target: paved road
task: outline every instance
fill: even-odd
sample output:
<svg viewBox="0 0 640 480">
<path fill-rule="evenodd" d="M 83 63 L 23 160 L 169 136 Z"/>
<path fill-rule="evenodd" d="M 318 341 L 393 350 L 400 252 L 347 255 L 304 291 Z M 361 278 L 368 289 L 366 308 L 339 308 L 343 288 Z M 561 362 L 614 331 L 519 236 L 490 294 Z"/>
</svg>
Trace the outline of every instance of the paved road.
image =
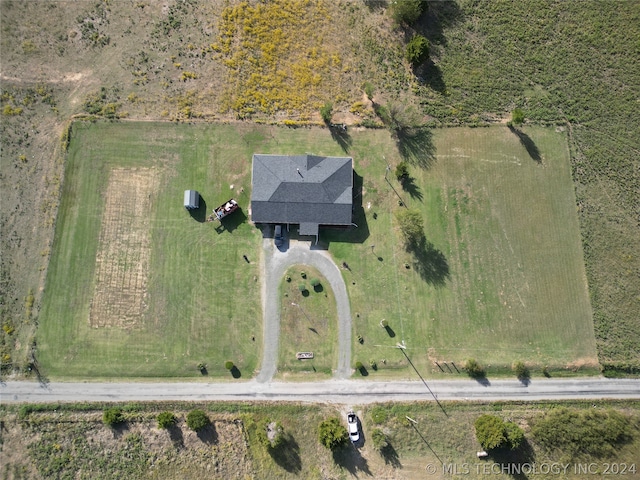
<svg viewBox="0 0 640 480">
<path fill-rule="evenodd" d="M 263 242 L 263 266 L 264 270 L 262 290 L 264 337 L 263 357 L 260 371 L 256 378 L 259 383 L 270 382 L 277 370 L 278 346 L 280 326 L 280 298 L 278 287 L 287 269 L 292 266 L 300 264 L 313 266 L 325 277 L 331 286 L 336 300 L 339 342 L 338 347 L 338 365 L 333 377 L 345 379 L 351 375 L 351 321 L 350 306 L 346 287 L 340 271 L 326 251 L 317 249 L 310 249 L 308 242 L 288 241 L 282 250 L 275 248 L 272 238 L 264 237 Z"/>
<path fill-rule="evenodd" d="M 328 403 L 352 405 L 379 402 L 435 401 L 433 396 L 421 381 L 379 382 L 374 381 L 334 379 L 322 382 L 304 383 L 281 382 L 261 383 L 255 380 L 244 382 L 206 383 L 92 383 L 52 382 L 43 386 L 35 382 L 12 382 L 0 383 L 0 403 L 30 402 L 129 401 L 288 401 L 316 403 Z M 495 380 L 483 385 L 472 380 L 433 380 L 426 383 L 438 400 L 464 400 L 501 401 L 514 400 L 520 401 L 578 399 L 640 399 L 640 380 L 633 379 L 580 378 L 576 379 L 534 379 L 527 386 L 516 380 Z"/>
</svg>

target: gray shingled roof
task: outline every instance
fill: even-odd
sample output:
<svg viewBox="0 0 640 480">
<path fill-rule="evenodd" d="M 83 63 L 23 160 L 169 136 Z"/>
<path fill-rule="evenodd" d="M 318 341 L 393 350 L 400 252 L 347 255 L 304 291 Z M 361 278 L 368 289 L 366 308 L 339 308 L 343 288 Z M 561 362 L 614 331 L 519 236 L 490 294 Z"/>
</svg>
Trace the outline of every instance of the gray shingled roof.
<svg viewBox="0 0 640 480">
<path fill-rule="evenodd" d="M 345 157 L 326 157 L 310 155 L 292 156 L 253 154 L 251 212 L 253 222 L 264 223 L 304 224 L 306 230 L 313 225 L 350 225 L 352 221 L 352 202 L 353 174 L 352 159 Z"/>
</svg>

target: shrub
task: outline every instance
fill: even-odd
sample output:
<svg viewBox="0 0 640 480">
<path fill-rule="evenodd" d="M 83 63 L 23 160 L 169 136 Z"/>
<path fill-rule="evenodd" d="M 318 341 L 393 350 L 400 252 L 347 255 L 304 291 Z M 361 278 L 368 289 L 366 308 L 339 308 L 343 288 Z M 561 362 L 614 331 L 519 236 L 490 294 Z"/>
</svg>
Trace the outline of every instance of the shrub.
<svg viewBox="0 0 640 480">
<path fill-rule="evenodd" d="M 322 445 L 331 450 L 335 450 L 346 445 L 348 438 L 348 432 L 337 417 L 332 417 L 321 422 L 319 426 L 319 440 Z"/>
<path fill-rule="evenodd" d="M 515 108 L 512 113 L 512 120 L 513 124 L 519 125 L 523 123 L 525 118 L 525 116 L 524 111 L 520 108 Z"/>
<path fill-rule="evenodd" d="M 359 362 L 356 362 L 355 367 L 358 371 L 359 370 L 363 368 L 363 366 L 362 362 L 358 361 Z"/>
<path fill-rule="evenodd" d="M 523 380 L 525 380 L 529 378 L 530 374 L 529 370 L 526 366 L 522 361 L 517 361 L 513 363 L 512 368 L 518 379 Z"/>
<path fill-rule="evenodd" d="M 531 432 L 536 442 L 549 452 L 563 452 L 567 459 L 583 456 L 604 457 L 614 458 L 619 450 L 618 446 L 632 439 L 632 428 L 628 418 L 615 410 L 601 411 L 591 409 L 582 411 L 564 408 L 558 408 L 550 411 L 532 424 Z"/>
<path fill-rule="evenodd" d="M 319 279 L 315 278 L 313 279 L 311 279 L 310 283 L 314 288 L 319 286 L 321 283 Z"/>
<path fill-rule="evenodd" d="M 371 433 L 371 436 L 374 448 L 380 451 L 381 450 L 388 446 L 388 441 L 386 436 L 382 430 L 378 428 L 374 428 Z"/>
<path fill-rule="evenodd" d="M 301 293 L 303 293 L 307 291 L 307 288 L 305 284 L 304 283 L 300 283 L 302 284 L 299 284 L 298 288 Z"/>
<path fill-rule="evenodd" d="M 380 321 L 380 324 L 382 328 L 384 328 L 388 327 L 388 321 L 385 319 L 384 319 Z"/>
<path fill-rule="evenodd" d="M 401 181 L 402 180 L 409 177 L 408 165 L 405 161 L 401 161 L 396 167 L 395 172 L 396 178 Z"/>
<path fill-rule="evenodd" d="M 167 429 L 175 425 L 176 421 L 176 417 L 171 411 L 165 411 L 158 414 L 157 418 L 158 428 Z"/>
<path fill-rule="evenodd" d="M 332 113 L 333 106 L 331 102 L 327 102 L 321 107 L 320 111 L 321 117 L 325 124 L 329 124 L 331 123 Z"/>
<path fill-rule="evenodd" d="M 419 0 L 398 0 L 391 2 L 390 7 L 391 16 L 397 25 L 404 24 L 410 26 L 414 24 L 418 19 L 426 6 L 426 2 Z"/>
<path fill-rule="evenodd" d="M 114 427 L 124 422 L 124 417 L 121 409 L 116 407 L 112 407 L 107 409 L 103 413 L 103 423 L 110 427 Z"/>
<path fill-rule="evenodd" d="M 427 38 L 421 35 L 415 35 L 409 42 L 406 47 L 405 55 L 407 60 L 415 67 L 423 63 L 428 59 L 430 44 Z"/>
<path fill-rule="evenodd" d="M 503 448 L 517 449 L 522 443 L 524 439 L 524 433 L 520 427 L 513 422 L 505 422 L 499 417 L 493 415 L 483 414 L 475 422 L 476 437 L 484 450 L 488 451 Z"/>
<path fill-rule="evenodd" d="M 468 374 L 473 378 L 481 378 L 485 376 L 485 371 L 483 367 L 474 359 L 468 359 L 465 364 L 465 368 Z"/>
<path fill-rule="evenodd" d="M 187 427 L 196 432 L 201 430 L 210 424 L 210 421 L 206 414 L 202 410 L 196 409 L 188 413 L 186 419 Z"/>
<path fill-rule="evenodd" d="M 380 406 L 376 406 L 371 409 L 371 413 L 370 413 L 372 421 L 376 424 L 380 424 L 384 423 L 387 419 L 387 410 L 384 408 Z"/>
<path fill-rule="evenodd" d="M 233 369 L 235 365 L 234 364 L 232 361 L 228 360 L 229 361 L 226 361 L 224 365 L 227 370 L 229 370 Z"/>
</svg>

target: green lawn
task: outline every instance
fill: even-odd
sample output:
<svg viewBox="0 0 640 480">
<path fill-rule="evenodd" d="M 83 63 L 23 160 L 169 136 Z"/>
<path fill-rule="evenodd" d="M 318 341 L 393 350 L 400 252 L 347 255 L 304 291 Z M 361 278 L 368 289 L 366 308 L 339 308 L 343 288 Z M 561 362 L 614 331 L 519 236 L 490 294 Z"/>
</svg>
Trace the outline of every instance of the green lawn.
<svg viewBox="0 0 640 480">
<path fill-rule="evenodd" d="M 345 272 L 351 296 L 355 333 L 363 335 L 364 345 L 354 343 L 353 362 L 375 360 L 381 368 L 372 378 L 406 365 L 403 355 L 390 347 L 405 340 L 408 354 L 422 373 L 441 373 L 432 361 L 453 361 L 459 366 L 470 356 L 494 372 L 509 369 L 513 361 L 522 360 L 535 370 L 546 365 L 557 372 L 596 365 L 595 342 L 571 179 L 565 133 L 543 128 L 525 128 L 533 155 L 541 158 L 535 162 L 515 134 L 503 127 L 476 129 L 467 128 L 436 130 L 430 143 L 436 152 L 431 169 L 411 168 L 415 188 L 404 191 L 389 171 L 388 179 L 410 208 L 420 210 L 424 219 L 427 240 L 434 245 L 418 264 L 405 252 L 398 234 L 391 234 L 395 227 L 394 215 L 400 208 L 397 195 L 384 181 L 383 149 L 374 161 L 361 163 L 359 174 L 364 176 L 363 203 L 370 235 L 363 244 L 330 242 L 330 250 L 339 262 L 347 261 L 352 272 Z M 354 141 L 353 155 L 359 163 L 379 147 Z M 390 333 L 378 326 L 381 319 L 389 321 Z M 387 152 L 386 159 L 394 165 Z"/>
<path fill-rule="evenodd" d="M 210 376 L 229 377 L 222 363 L 232 359 L 246 380 L 259 366 L 262 336 L 259 280 L 260 232 L 245 221 L 250 197 L 250 159 L 253 152 L 294 154 L 308 152 L 327 155 L 345 154 L 326 129 L 292 129 L 255 125 L 191 125 L 128 122 L 117 124 L 75 124 L 38 333 L 38 358 L 45 374 L 54 377 L 127 377 L 198 376 L 197 363 L 205 362 Z M 509 367 L 515 359 L 530 363 L 533 368 L 549 365 L 552 371 L 594 364 L 595 345 L 564 132 L 532 127 L 525 130 L 542 163 L 533 160 L 516 135 L 504 128 L 430 130 L 409 144 L 417 161 L 426 162 L 425 148 L 435 152 L 431 168 L 410 168 L 415 181 L 412 192 L 403 191 L 390 170 L 388 180 L 409 207 L 421 210 L 432 249 L 424 254 L 420 268 L 404 250 L 393 217 L 400 207 L 397 195 L 385 179 L 386 161 L 395 167 L 401 155 L 386 130 L 351 130 L 342 143 L 354 158 L 356 175 L 356 230 L 321 232 L 321 238 L 340 266 L 345 260 L 351 268 L 343 271 L 350 297 L 354 328 L 353 362 L 375 360 L 380 368 L 370 378 L 395 374 L 413 376 L 394 344 L 405 340 L 408 355 L 424 375 L 435 369 L 432 360 L 461 362 L 471 356 L 494 372 Z M 150 258 L 144 311 L 132 327 L 90 327 L 89 319 L 96 281 L 96 258 L 105 206 L 104 191 L 115 168 L 144 168 L 156 171 L 158 187 L 149 197 Z M 244 211 L 235 215 L 230 230 L 217 232 L 214 224 L 199 221 L 182 208 L 182 192 L 189 187 L 201 191 L 208 210 L 234 195 Z M 378 326 L 382 318 L 389 320 L 389 332 Z M 310 305 L 309 315 L 325 315 Z"/>
<path fill-rule="evenodd" d="M 285 379 L 319 380 L 328 378 L 337 366 L 338 331 L 335 297 L 326 279 L 314 268 L 307 266 L 294 266 L 287 271 L 281 285 L 280 330 L 280 337 L 278 363 L 278 373 Z M 314 352 L 314 359 L 297 360 L 296 352 Z M 314 288 L 310 283 L 315 279 L 320 280 L 320 285 Z M 300 292 L 300 285 L 305 285 L 306 292 Z M 301 277 L 304 272 L 305 278 Z"/>
</svg>

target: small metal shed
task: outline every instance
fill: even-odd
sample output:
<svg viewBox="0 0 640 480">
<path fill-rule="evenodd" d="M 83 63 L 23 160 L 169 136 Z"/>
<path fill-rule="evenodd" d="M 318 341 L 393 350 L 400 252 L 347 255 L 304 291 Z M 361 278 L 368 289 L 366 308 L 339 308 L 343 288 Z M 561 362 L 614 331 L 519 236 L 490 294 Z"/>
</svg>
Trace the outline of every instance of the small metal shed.
<svg viewBox="0 0 640 480">
<path fill-rule="evenodd" d="M 199 208 L 199 201 L 200 197 L 199 193 L 195 190 L 185 190 L 184 195 L 184 207 L 188 210 L 193 210 Z"/>
</svg>

